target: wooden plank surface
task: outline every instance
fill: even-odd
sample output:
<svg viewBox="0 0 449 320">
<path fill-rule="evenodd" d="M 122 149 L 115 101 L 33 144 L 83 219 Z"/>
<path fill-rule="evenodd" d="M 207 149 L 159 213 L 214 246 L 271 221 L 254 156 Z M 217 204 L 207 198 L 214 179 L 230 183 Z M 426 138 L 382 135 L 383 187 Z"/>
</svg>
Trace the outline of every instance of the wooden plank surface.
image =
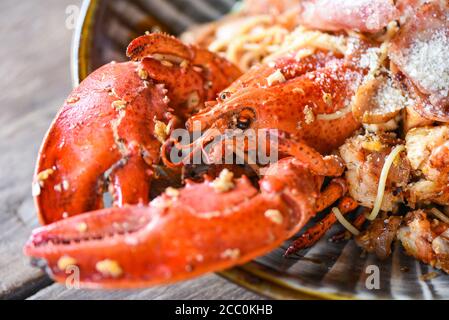
<svg viewBox="0 0 449 320">
<path fill-rule="evenodd" d="M 42 272 L 30 267 L 28 260 L 22 254 L 22 248 L 33 226 L 37 226 L 31 195 L 31 185 L 33 169 L 38 148 L 52 118 L 71 86 L 69 75 L 69 60 L 71 31 L 65 28 L 65 9 L 68 4 L 78 1 L 28 1 L 1 0 L 0 5 L 0 12 L 2 12 L 0 40 L 3 44 L 0 48 L 0 57 L 2 64 L 0 71 L 0 104 L 1 108 L 0 125 L 0 247 L 0 297 L 4 298 L 25 296 L 48 282 L 42 278 Z"/>
<path fill-rule="evenodd" d="M 0 195 L 0 298 L 25 298 L 31 296 L 31 299 L 123 299 L 255 299 L 259 297 L 215 275 L 208 275 L 199 279 L 175 285 L 139 291 L 96 291 L 68 290 L 62 285 L 52 284 L 42 272 L 30 266 L 28 259 L 23 256 L 22 248 L 33 227 L 37 226 L 31 194 L 31 182 L 36 155 L 42 139 L 51 121 L 62 102 L 71 89 L 69 63 L 72 32 L 65 27 L 67 5 L 79 5 L 81 0 L 1 0 L 0 11 L 3 17 L 0 22 L 0 60 L 2 64 L 0 71 Z"/>
<path fill-rule="evenodd" d="M 169 286 L 164 286 L 143 290 L 101 291 L 69 290 L 61 285 L 55 284 L 44 289 L 29 298 L 30 300 L 47 299 L 62 299 L 66 300 L 85 299 L 89 299 L 93 300 L 104 299 L 118 300 L 122 299 L 127 300 L 163 300 L 167 299 L 180 300 L 189 300 L 193 299 L 210 300 L 235 299 L 244 300 L 258 300 L 263 298 L 255 294 L 235 285 L 216 275 L 211 274 L 194 280 L 188 281 Z"/>
</svg>

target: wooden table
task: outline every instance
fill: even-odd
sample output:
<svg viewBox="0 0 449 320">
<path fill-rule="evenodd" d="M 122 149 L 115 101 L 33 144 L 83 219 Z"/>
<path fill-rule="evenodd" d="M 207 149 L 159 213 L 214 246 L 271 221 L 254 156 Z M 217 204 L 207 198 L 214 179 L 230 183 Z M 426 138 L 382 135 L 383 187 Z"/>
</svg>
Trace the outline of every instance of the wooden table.
<svg viewBox="0 0 449 320">
<path fill-rule="evenodd" d="M 79 5 L 81 0 L 22 0 L 1 0 L 0 11 L 3 17 L 0 22 L 0 39 L 2 44 L 0 48 L 0 106 L 1 110 L 0 123 L 0 299 L 22 298 L 37 299 L 258 299 L 262 298 L 215 275 L 208 275 L 198 279 L 176 285 L 137 291 L 97 291 L 69 290 L 62 286 L 54 283 L 39 270 L 31 267 L 28 259 L 22 255 L 22 248 L 32 229 L 38 225 L 31 195 L 31 182 L 36 155 L 42 139 L 51 121 L 64 99 L 71 90 L 70 73 L 70 47 L 72 31 L 66 28 L 66 9 L 68 5 Z"/>
</svg>

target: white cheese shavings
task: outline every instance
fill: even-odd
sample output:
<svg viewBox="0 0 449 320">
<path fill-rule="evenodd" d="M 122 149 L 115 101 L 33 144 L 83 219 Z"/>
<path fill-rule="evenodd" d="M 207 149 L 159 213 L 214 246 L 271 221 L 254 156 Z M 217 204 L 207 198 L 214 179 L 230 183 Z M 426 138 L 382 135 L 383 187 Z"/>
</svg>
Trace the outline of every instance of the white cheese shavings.
<svg viewBox="0 0 449 320">
<path fill-rule="evenodd" d="M 408 50 L 405 56 L 406 58 L 404 69 L 407 74 L 423 88 L 427 91 L 433 93 L 437 93 L 441 96 L 447 96 L 449 93 L 449 55 L 448 51 L 449 45 L 449 39 L 445 32 L 446 31 L 436 31 L 429 40 L 425 41 L 420 40 L 416 40 Z"/>
<path fill-rule="evenodd" d="M 375 103 L 378 107 L 384 113 L 390 113 L 395 112 L 409 105 L 410 105 L 410 101 L 408 97 L 404 94 L 402 90 L 399 89 L 391 79 L 387 79 L 379 88 L 374 98 L 375 99 Z"/>
</svg>

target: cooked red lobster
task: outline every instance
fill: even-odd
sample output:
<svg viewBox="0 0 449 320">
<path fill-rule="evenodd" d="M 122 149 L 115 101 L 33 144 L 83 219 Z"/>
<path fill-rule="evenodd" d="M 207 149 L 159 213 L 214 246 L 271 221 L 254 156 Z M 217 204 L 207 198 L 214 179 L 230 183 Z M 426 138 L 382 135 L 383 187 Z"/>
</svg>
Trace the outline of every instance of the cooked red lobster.
<svg viewBox="0 0 449 320">
<path fill-rule="evenodd" d="M 119 288 L 140 287 L 182 280 L 247 262 L 272 250 L 294 235 L 316 214 L 346 195 L 347 189 L 344 179 L 339 178 L 346 168 L 341 158 L 331 153 L 340 146 L 361 126 L 361 121 L 351 113 L 351 102 L 358 88 L 370 72 L 370 65 L 362 62 L 377 44 L 360 36 L 346 36 L 348 50 L 341 52 L 320 49 L 298 59 L 298 49 L 294 49 L 243 74 L 233 65 L 217 55 L 199 47 L 186 45 L 172 37 L 161 34 L 149 34 L 134 40 L 127 49 L 132 62 L 108 64 L 91 74 L 69 97 L 50 128 L 40 151 L 33 188 L 40 221 L 45 226 L 35 231 L 25 247 L 26 255 L 46 260 L 48 269 L 57 281 L 65 282 L 67 266 L 79 267 L 81 286 L 95 288 Z M 191 132 L 197 123 L 204 134 L 191 144 L 196 146 L 184 159 L 188 159 L 215 141 L 222 145 L 232 144 L 232 138 L 225 133 L 229 128 L 244 133 L 249 130 L 262 131 L 262 143 L 267 144 L 274 140 L 281 159 L 265 168 L 264 175 L 255 183 L 244 174 L 235 179 L 236 166 L 230 166 L 215 175 L 211 172 L 200 181 L 185 180 L 182 189 L 170 187 L 155 197 L 151 196 L 158 166 L 163 163 L 174 170 L 185 163 L 171 161 L 167 154 L 181 145 L 169 137 L 174 129 L 185 127 Z M 340 204 L 342 211 L 349 212 L 358 205 L 349 198 L 343 198 Z M 213 146 L 207 156 L 215 159 L 223 157 L 222 150 Z M 108 191 L 112 196 L 112 208 L 105 208 L 104 195 Z M 322 29 L 341 29 L 326 26 Z"/>
</svg>

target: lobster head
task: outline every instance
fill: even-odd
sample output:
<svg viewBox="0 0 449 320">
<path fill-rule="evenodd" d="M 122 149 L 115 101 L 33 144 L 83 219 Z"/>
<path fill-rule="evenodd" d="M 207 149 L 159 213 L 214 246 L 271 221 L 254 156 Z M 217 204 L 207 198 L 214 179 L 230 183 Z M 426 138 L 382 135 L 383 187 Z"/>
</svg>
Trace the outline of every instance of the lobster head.
<svg viewBox="0 0 449 320">
<path fill-rule="evenodd" d="M 229 132 L 240 134 L 250 130 L 257 133 L 277 130 L 290 136 L 294 139 L 303 141 L 309 146 L 322 153 L 328 153 L 343 143 L 348 136 L 361 125 L 349 112 L 345 113 L 342 111 L 348 109 L 348 102 L 353 94 L 354 84 L 359 82 L 362 77 L 362 72 L 349 64 L 341 57 L 329 52 L 318 52 L 302 59 L 297 59 L 293 53 L 255 67 L 236 81 L 229 87 L 221 92 L 216 101 L 207 104 L 206 108 L 189 119 L 186 125 L 190 132 L 200 130 L 204 133 L 201 140 L 202 145 L 218 135 L 225 138 L 229 138 Z M 320 116 L 339 113 L 344 115 L 335 119 Z"/>
</svg>

